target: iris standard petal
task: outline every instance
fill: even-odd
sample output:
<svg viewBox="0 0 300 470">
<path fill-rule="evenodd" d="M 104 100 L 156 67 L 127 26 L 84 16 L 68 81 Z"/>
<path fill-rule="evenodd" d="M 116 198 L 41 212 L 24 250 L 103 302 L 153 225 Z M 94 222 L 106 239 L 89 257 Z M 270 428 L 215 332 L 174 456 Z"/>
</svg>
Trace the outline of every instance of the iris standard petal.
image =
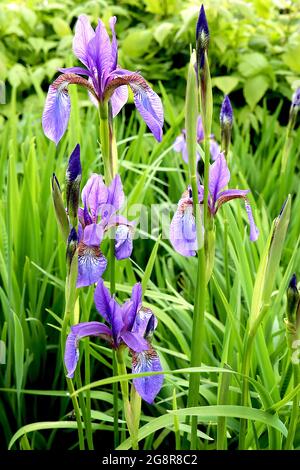
<svg viewBox="0 0 300 470">
<path fill-rule="evenodd" d="M 147 331 L 147 335 L 151 333 L 151 335 L 152 334 L 157 325 L 157 322 L 155 317 L 151 309 L 144 307 L 141 306 L 137 311 L 133 325 L 132 330 L 132 332 L 134 332 L 138 334 L 143 337 L 145 337 Z M 154 322 L 151 327 L 151 332 L 150 331 L 149 324 L 152 320 L 154 318 Z"/>
<path fill-rule="evenodd" d="M 144 351 L 149 349 L 149 343 L 141 336 L 137 333 L 133 333 L 128 331 L 124 331 L 120 335 L 125 344 L 133 351 L 137 353 Z"/>
<path fill-rule="evenodd" d="M 197 248 L 196 230 L 195 219 L 193 212 L 193 208 L 192 201 L 187 198 L 184 198 L 179 201 L 177 209 L 172 219 L 170 226 L 170 240 L 173 247 L 177 252 L 184 256 L 195 256 Z"/>
<path fill-rule="evenodd" d="M 81 241 L 78 247 L 78 269 L 77 288 L 91 285 L 99 281 L 107 266 L 107 261 L 100 249 L 99 246 L 90 246 L 86 245 Z"/>
<path fill-rule="evenodd" d="M 112 57 L 112 51 L 110 39 L 105 27 L 104 23 L 99 19 L 98 24 L 95 31 L 95 35 L 89 42 L 87 46 L 87 52 L 89 60 L 89 68 L 92 67 L 94 76 L 93 83 L 101 99 L 102 99 L 106 83 L 106 80 L 109 74 L 111 69 Z"/>
<path fill-rule="evenodd" d="M 98 215 L 99 215 L 100 209 L 102 205 L 106 204 L 108 196 L 108 189 L 104 184 L 102 176 L 97 174 L 92 174 L 84 187 L 82 191 L 82 200 L 85 206 L 89 208 L 93 220 L 95 223 Z"/>
<path fill-rule="evenodd" d="M 81 67 L 71 67 L 67 68 L 59 68 L 58 71 L 62 73 L 72 73 L 80 75 L 85 75 L 91 77 L 92 75 L 92 73 L 88 70 Z"/>
<path fill-rule="evenodd" d="M 91 246 L 99 246 L 102 241 L 103 237 L 103 229 L 100 224 L 96 224 L 94 223 L 89 225 L 88 225 L 84 228 L 83 237 L 83 243 L 86 245 Z"/>
<path fill-rule="evenodd" d="M 95 33 L 93 29 L 87 16 L 85 15 L 80 15 L 76 23 L 75 30 L 75 34 L 73 40 L 73 51 L 76 57 L 87 67 L 89 66 L 89 58 L 87 48 L 88 44 L 93 37 L 94 39 Z"/>
<path fill-rule="evenodd" d="M 105 223 L 104 224 L 108 223 L 112 215 L 122 207 L 125 198 L 122 184 L 120 176 L 116 175 L 107 189 L 107 198 L 106 203 L 101 208 L 101 217 L 106 220 L 101 222 Z"/>
<path fill-rule="evenodd" d="M 135 373 L 149 372 L 162 371 L 162 368 L 159 357 L 155 350 L 154 350 L 152 346 L 149 349 L 140 353 L 132 353 L 132 372 Z M 162 386 L 164 378 L 163 374 L 159 375 L 145 377 L 133 379 L 133 384 L 136 390 L 139 394 L 147 403 L 152 404 L 156 396 L 159 392 Z"/>
<path fill-rule="evenodd" d="M 122 315 L 124 327 L 127 331 L 132 331 L 133 325 L 138 311 L 142 304 L 142 288 L 141 283 L 136 283 L 132 289 L 131 299 L 125 302 L 122 306 Z"/>
<path fill-rule="evenodd" d="M 212 199 L 212 205 L 214 206 L 217 199 L 218 194 L 228 183 L 230 179 L 230 172 L 228 168 L 226 160 L 223 153 L 220 153 L 214 163 L 210 165 L 209 172 L 209 189 Z"/>
<path fill-rule="evenodd" d="M 129 258 L 131 256 L 133 248 L 133 242 L 132 237 L 133 235 L 131 226 L 125 225 L 118 225 L 115 231 L 115 255 L 118 260 Z"/>
<path fill-rule="evenodd" d="M 257 240 L 259 235 L 259 231 L 256 225 L 255 224 L 253 216 L 251 207 L 246 198 L 245 200 L 245 206 L 249 222 L 250 230 L 250 241 L 255 241 Z"/>
<path fill-rule="evenodd" d="M 118 48 L 115 30 L 115 25 L 117 20 L 116 16 L 114 16 L 110 18 L 109 23 L 112 34 L 111 49 L 111 62 L 110 71 L 114 71 L 117 67 L 118 57 Z"/>
<path fill-rule="evenodd" d="M 90 336 L 99 336 L 109 340 L 112 334 L 111 330 L 105 325 L 101 323 L 93 321 L 94 322 L 90 322 L 80 323 L 71 327 L 71 331 L 67 338 L 64 356 L 64 361 L 67 371 L 67 378 L 73 378 L 74 374 L 79 358 L 79 342 L 82 338 Z"/>
<path fill-rule="evenodd" d="M 112 297 L 111 296 L 109 290 L 105 287 L 103 279 L 99 279 L 94 294 L 94 300 L 96 308 L 99 313 L 107 322 L 111 324 L 112 320 L 112 315 L 110 303 Z"/>
</svg>

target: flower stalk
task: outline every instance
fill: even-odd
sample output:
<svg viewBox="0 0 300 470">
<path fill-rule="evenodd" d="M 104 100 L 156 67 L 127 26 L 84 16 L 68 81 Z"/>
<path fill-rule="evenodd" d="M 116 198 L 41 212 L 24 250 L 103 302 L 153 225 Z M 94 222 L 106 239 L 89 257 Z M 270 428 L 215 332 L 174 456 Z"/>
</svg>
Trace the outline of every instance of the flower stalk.
<svg viewBox="0 0 300 470">
<path fill-rule="evenodd" d="M 188 73 L 186 100 L 186 135 L 188 155 L 190 179 L 193 200 L 194 214 L 196 222 L 197 256 L 197 274 L 194 303 L 193 322 L 191 353 L 191 367 L 201 366 L 203 340 L 204 336 L 205 291 L 206 289 L 205 272 L 206 268 L 205 259 L 203 230 L 201 213 L 198 194 L 198 187 L 196 161 L 196 148 L 197 138 L 196 131 L 197 127 L 198 105 L 198 95 L 196 75 L 194 67 L 195 55 L 193 54 L 190 61 Z M 198 405 L 199 397 L 200 373 L 190 374 L 189 384 L 188 407 L 193 407 Z M 197 417 L 193 415 L 191 424 L 192 428 L 191 433 L 191 449 L 197 449 Z"/>
</svg>

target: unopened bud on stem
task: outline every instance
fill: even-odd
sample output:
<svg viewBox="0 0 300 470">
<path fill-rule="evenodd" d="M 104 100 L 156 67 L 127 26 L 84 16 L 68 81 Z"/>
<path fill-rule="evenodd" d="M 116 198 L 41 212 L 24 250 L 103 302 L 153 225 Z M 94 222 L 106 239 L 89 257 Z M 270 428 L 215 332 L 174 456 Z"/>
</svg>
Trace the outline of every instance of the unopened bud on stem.
<svg viewBox="0 0 300 470">
<path fill-rule="evenodd" d="M 70 219 L 72 225 L 76 227 L 77 225 L 77 216 L 79 204 L 80 188 L 82 173 L 80 158 L 80 147 L 78 143 L 74 149 L 69 159 L 66 175 L 66 191 L 67 209 Z"/>
</svg>

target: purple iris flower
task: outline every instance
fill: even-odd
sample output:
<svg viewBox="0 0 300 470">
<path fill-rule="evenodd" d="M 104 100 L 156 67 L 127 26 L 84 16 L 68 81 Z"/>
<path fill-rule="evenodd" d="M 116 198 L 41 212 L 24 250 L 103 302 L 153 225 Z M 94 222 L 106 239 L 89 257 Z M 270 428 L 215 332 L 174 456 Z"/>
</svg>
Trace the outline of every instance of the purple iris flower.
<svg viewBox="0 0 300 470">
<path fill-rule="evenodd" d="M 80 323 L 71 327 L 71 331 L 67 338 L 64 359 L 67 371 L 67 377 L 72 378 L 74 374 L 79 358 L 79 343 L 80 339 L 90 336 L 98 336 L 108 341 L 112 348 L 117 349 L 124 345 L 128 347 L 132 357 L 132 372 L 136 373 L 158 371 L 162 371 L 162 368 L 159 357 L 151 344 L 151 339 L 154 331 L 157 325 L 157 320 L 152 311 L 148 308 L 142 307 L 142 288 L 140 283 L 135 284 L 132 290 L 131 299 L 121 305 L 111 296 L 102 279 L 100 279 L 95 290 L 94 301 L 98 311 L 109 325 L 95 321 Z M 158 375 L 132 379 L 135 388 L 142 398 L 148 403 L 152 403 L 160 390 L 164 379 L 163 375 Z"/>
<path fill-rule="evenodd" d="M 85 87 L 88 91 L 92 102 L 97 105 L 110 101 L 112 108 L 113 117 L 117 115 L 128 99 L 128 84 L 133 92 L 135 106 L 155 137 L 159 142 L 162 138 L 163 110 L 161 101 L 157 94 L 151 89 L 145 80 L 139 73 L 126 70 L 118 67 L 118 50 L 115 29 L 116 17 L 112 17 L 109 22 L 112 34 L 111 41 L 104 24 L 100 19 L 94 31 L 86 15 L 80 15 L 76 24 L 73 42 L 73 51 L 75 55 L 85 67 L 75 67 L 60 69 L 61 75 L 50 85 L 44 109 L 42 122 L 45 135 L 57 144 L 65 133 L 69 119 L 71 105 L 67 87 L 71 84 L 75 84 Z M 86 76 L 86 79 L 81 76 Z"/>
<path fill-rule="evenodd" d="M 79 208 L 78 213 L 79 224 L 78 229 L 78 272 L 77 287 L 87 286 L 97 282 L 105 270 L 107 265 L 107 261 L 100 249 L 100 245 L 105 235 L 110 229 L 114 229 L 115 247 L 115 256 L 119 260 L 129 257 L 132 253 L 133 245 L 132 239 L 134 223 L 129 221 L 124 217 L 116 213 L 122 206 L 124 202 L 124 194 L 120 176 L 117 174 L 108 187 L 104 184 L 102 176 L 96 174 L 92 174 L 82 191 L 83 208 Z"/>
<path fill-rule="evenodd" d="M 250 241 L 256 241 L 258 237 L 259 233 L 254 221 L 251 207 L 247 198 L 248 190 L 231 189 L 223 190 L 228 185 L 230 178 L 230 173 L 223 153 L 220 153 L 218 157 L 210 167 L 209 172 L 209 191 L 208 206 L 211 216 L 214 217 L 221 205 L 233 199 L 240 198 L 244 200 L 250 228 Z M 178 207 L 171 222 L 170 229 L 170 240 L 175 250 L 184 256 L 195 256 L 197 247 L 195 218 L 193 212 L 193 201 L 190 187 L 182 196 L 178 203 Z M 198 189 L 199 204 L 203 203 L 204 193 L 204 187 L 199 184 Z"/>
<path fill-rule="evenodd" d="M 187 130 L 183 129 L 181 134 L 177 137 L 174 143 L 173 147 L 176 152 L 181 152 L 183 160 L 188 164 L 188 155 L 186 139 L 186 131 Z M 210 153 L 213 160 L 217 158 L 220 152 L 219 144 L 215 140 L 213 134 L 210 137 Z M 199 116 L 197 123 L 197 141 L 200 145 L 204 140 L 204 131 L 201 116 Z M 201 157 L 199 152 L 197 151 L 196 157 L 198 162 Z"/>
</svg>

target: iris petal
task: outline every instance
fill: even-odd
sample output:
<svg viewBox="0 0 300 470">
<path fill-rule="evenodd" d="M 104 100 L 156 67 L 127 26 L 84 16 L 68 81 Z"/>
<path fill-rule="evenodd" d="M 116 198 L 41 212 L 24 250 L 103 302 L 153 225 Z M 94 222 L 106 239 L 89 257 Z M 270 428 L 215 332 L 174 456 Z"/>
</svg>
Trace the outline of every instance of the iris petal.
<svg viewBox="0 0 300 470">
<path fill-rule="evenodd" d="M 73 378 L 74 374 L 79 358 L 79 343 L 80 339 L 90 336 L 100 336 L 104 338 L 109 340 L 111 336 L 111 330 L 107 326 L 103 324 L 98 322 L 93 321 L 91 322 L 80 323 L 71 327 L 71 331 L 67 338 L 66 343 L 64 358 L 64 362 L 67 370 L 67 378 Z"/>
<path fill-rule="evenodd" d="M 128 87 L 125 85 L 121 85 L 123 86 L 118 87 L 113 94 L 110 99 L 110 100 L 112 107 L 112 112 L 114 118 L 120 111 L 126 103 L 128 100 Z"/>
<path fill-rule="evenodd" d="M 107 265 L 107 261 L 103 254 L 98 246 L 90 246 L 86 245 L 81 241 L 78 248 L 78 269 L 77 288 L 81 287 L 88 286 L 95 283 L 99 280 L 106 269 Z"/>
<path fill-rule="evenodd" d="M 170 240 L 173 247 L 177 252 L 184 256 L 195 256 L 197 248 L 196 229 L 195 218 L 193 214 L 193 208 L 192 201 L 188 198 L 183 198 L 178 202 L 178 207 L 174 215 L 170 225 Z"/>
<path fill-rule="evenodd" d="M 50 140 L 54 141 L 57 145 L 66 131 L 70 115 L 70 108 L 71 106 L 70 99 L 67 88 L 69 83 L 67 81 L 62 83 L 57 87 L 52 84 L 49 88 L 44 108 L 42 120 L 43 129 L 45 134 Z"/>
<path fill-rule="evenodd" d="M 89 58 L 87 48 L 88 44 L 93 37 L 94 39 L 95 33 L 93 29 L 87 16 L 85 15 L 79 15 L 75 28 L 75 33 L 73 41 L 73 51 L 75 55 L 85 66 L 89 67 Z"/>
<path fill-rule="evenodd" d="M 214 206 L 217 199 L 217 195 L 228 183 L 230 179 L 230 172 L 228 168 L 226 160 L 223 153 L 220 153 L 214 163 L 210 166 L 209 173 L 209 189 L 212 199 L 212 205 Z"/>
<path fill-rule="evenodd" d="M 248 201 L 245 198 L 245 206 L 249 222 L 250 230 L 250 241 L 255 241 L 257 240 L 259 235 L 259 231 L 256 225 L 255 224 L 253 216 L 251 207 Z"/>
<path fill-rule="evenodd" d="M 135 105 L 137 109 L 155 137 L 160 142 L 162 138 L 162 128 L 164 119 L 162 103 L 159 97 L 150 87 L 141 75 L 137 73 L 130 73 L 127 75 L 120 69 L 112 73 L 108 79 L 106 84 L 105 95 L 106 98 L 110 98 L 115 90 L 122 85 L 129 85 L 133 92 Z"/>
<path fill-rule="evenodd" d="M 135 373 L 162 371 L 162 368 L 159 357 L 155 350 L 154 350 L 152 346 L 149 349 L 140 353 L 132 353 L 132 372 Z M 152 404 L 156 396 L 159 392 L 162 386 L 164 378 L 163 374 L 159 375 L 145 377 L 133 379 L 133 383 L 136 390 L 139 394 L 147 403 Z"/>
<path fill-rule="evenodd" d="M 118 225 L 115 232 L 115 255 L 118 260 L 120 260 L 128 258 L 131 256 L 133 248 L 132 231 L 131 227 L 130 227 L 126 225 Z"/>
</svg>

